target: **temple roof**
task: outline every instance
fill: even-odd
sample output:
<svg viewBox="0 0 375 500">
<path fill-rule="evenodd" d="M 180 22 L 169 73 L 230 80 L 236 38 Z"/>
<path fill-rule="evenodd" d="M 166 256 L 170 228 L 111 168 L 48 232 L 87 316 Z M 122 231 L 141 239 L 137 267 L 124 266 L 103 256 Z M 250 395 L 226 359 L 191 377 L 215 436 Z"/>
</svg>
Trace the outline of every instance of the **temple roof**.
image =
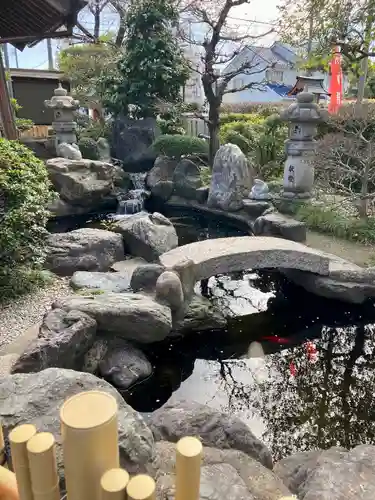
<svg viewBox="0 0 375 500">
<path fill-rule="evenodd" d="M 21 50 L 29 43 L 45 38 L 67 37 L 76 23 L 78 13 L 86 4 L 87 0 L 0 0 L 0 43 L 10 43 Z"/>
</svg>

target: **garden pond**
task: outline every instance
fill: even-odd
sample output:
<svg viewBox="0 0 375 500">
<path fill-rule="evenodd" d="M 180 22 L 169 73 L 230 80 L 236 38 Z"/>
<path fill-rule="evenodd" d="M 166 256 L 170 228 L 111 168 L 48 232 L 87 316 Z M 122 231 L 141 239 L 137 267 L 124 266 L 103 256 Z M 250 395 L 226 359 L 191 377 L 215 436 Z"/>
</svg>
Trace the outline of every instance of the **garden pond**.
<svg viewBox="0 0 375 500">
<path fill-rule="evenodd" d="M 375 439 L 375 310 L 373 302 L 357 306 L 317 297 L 288 282 L 282 274 L 274 270 L 248 271 L 212 277 L 205 284 L 196 283 L 196 291 L 210 298 L 228 317 L 228 327 L 224 330 L 206 331 L 142 347 L 154 367 L 153 375 L 129 389 L 125 396 L 129 404 L 146 415 L 172 400 L 194 400 L 239 417 L 248 423 L 251 429 L 271 450 L 275 460 L 299 451 L 336 446 L 352 447 L 360 443 L 373 443 Z M 218 221 L 194 213 L 165 213 L 176 227 L 180 245 L 204 239 L 247 234 L 240 230 Z M 82 225 L 82 220 L 64 227 L 68 231 Z"/>
</svg>

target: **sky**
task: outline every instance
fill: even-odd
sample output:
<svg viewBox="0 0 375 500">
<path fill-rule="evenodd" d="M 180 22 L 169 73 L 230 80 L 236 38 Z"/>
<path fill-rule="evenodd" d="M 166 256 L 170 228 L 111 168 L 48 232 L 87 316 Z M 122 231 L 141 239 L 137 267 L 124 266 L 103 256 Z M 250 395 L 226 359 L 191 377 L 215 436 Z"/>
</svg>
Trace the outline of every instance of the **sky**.
<svg viewBox="0 0 375 500">
<path fill-rule="evenodd" d="M 251 4 L 246 4 L 236 8 L 231 11 L 233 26 L 241 26 L 241 30 L 246 26 L 255 34 L 262 35 L 273 26 L 264 23 L 270 23 L 274 22 L 277 16 L 277 6 L 280 0 L 252 0 Z M 8 44 L 8 52 L 11 67 L 39 69 L 48 69 L 47 42 L 43 41 L 33 48 L 25 48 L 23 52 L 19 51 L 12 46 Z M 116 28 L 117 20 L 117 15 L 110 8 L 105 10 L 102 19 L 103 32 L 109 31 Z M 80 15 L 80 20 L 87 29 L 92 30 L 93 26 L 93 17 L 85 8 Z M 269 45 L 276 39 L 276 35 L 272 34 L 262 40 L 265 45 Z M 53 40 L 53 52 L 56 53 L 61 45 L 61 41 Z M 249 20 L 261 22 L 259 24 L 251 22 Z"/>
</svg>

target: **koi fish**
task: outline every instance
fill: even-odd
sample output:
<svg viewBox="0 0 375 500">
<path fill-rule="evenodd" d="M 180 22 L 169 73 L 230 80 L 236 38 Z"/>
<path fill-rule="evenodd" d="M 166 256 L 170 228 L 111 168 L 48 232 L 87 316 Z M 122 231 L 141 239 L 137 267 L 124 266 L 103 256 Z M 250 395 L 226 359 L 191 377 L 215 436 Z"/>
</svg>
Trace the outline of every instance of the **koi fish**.
<svg viewBox="0 0 375 500">
<path fill-rule="evenodd" d="M 291 340 L 287 338 L 283 337 L 273 336 L 265 336 L 260 339 L 261 340 L 263 340 L 279 344 L 287 344 L 291 342 Z"/>
<path fill-rule="evenodd" d="M 289 367 L 290 375 L 293 377 L 295 377 L 297 373 L 297 370 L 295 364 L 292 362 L 290 362 Z"/>
<path fill-rule="evenodd" d="M 315 362 L 317 359 L 317 349 L 314 343 L 310 341 L 308 341 L 307 343 L 306 341 L 305 347 L 308 359 L 311 362 Z"/>
</svg>

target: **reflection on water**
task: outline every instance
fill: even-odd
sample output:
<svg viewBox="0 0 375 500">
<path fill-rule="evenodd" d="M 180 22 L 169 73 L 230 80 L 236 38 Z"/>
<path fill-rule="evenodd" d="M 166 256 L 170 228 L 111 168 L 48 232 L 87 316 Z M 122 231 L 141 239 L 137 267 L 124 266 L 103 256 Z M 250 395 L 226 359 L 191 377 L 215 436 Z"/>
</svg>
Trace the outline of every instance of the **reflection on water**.
<svg viewBox="0 0 375 500">
<path fill-rule="evenodd" d="M 224 331 L 207 331 L 181 339 L 143 346 L 154 368 L 153 376 L 133 387 L 124 396 L 133 407 L 142 412 L 152 412 L 170 399 L 196 400 L 245 419 L 255 434 L 268 444 L 276 459 L 298 451 L 335 446 L 353 447 L 357 444 L 374 442 L 375 438 L 375 310 L 372 303 L 361 306 L 352 306 L 316 297 L 287 282 L 283 276 L 272 270 L 248 271 L 210 278 L 207 286 L 203 287 L 204 293 L 228 315 L 228 328 Z M 246 234 L 238 230 L 198 217 L 172 217 L 181 245 L 202 239 Z M 248 359 L 254 341 L 258 342 L 266 356 Z M 317 351 L 316 361 L 309 359 L 306 341 L 313 341 Z M 76 220 L 70 230 L 80 225 Z M 203 288 L 197 283 L 197 292 Z"/>
<path fill-rule="evenodd" d="M 247 272 L 211 278 L 207 294 L 229 317 L 228 330 L 203 332 L 174 342 L 148 346 L 148 354 L 154 366 L 154 377 L 131 390 L 127 397 L 130 404 L 140 411 L 151 412 L 169 400 L 195 400 L 239 417 L 248 423 L 253 432 L 269 446 L 275 459 L 300 451 L 335 446 L 352 447 L 360 443 L 375 442 L 375 329 L 375 310 L 372 303 L 361 306 L 352 306 L 316 297 L 287 282 L 282 276 L 273 271 Z M 258 342 L 264 352 L 264 357 L 248 359 L 253 341 Z M 309 356 L 307 341 L 313 342 L 317 352 L 316 358 Z M 212 230 L 200 230 L 200 238 L 212 235 Z M 194 228 L 189 227 L 190 237 L 193 238 Z"/>
</svg>

